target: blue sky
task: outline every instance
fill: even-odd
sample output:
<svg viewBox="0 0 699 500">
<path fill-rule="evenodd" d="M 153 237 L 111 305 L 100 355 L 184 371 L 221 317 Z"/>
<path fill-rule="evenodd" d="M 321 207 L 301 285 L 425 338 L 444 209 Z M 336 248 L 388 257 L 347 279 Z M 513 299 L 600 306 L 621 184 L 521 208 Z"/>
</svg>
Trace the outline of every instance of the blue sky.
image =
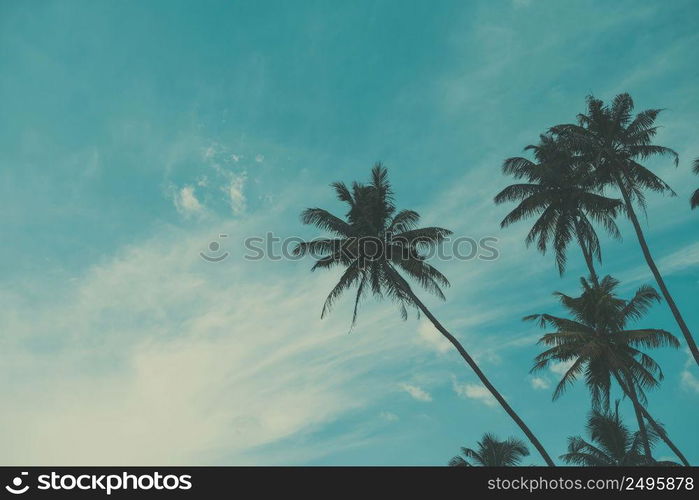
<svg viewBox="0 0 699 500">
<path fill-rule="evenodd" d="M 525 223 L 501 232 L 498 223 L 510 207 L 492 205 L 492 197 L 509 182 L 499 173 L 503 158 L 516 155 L 550 125 L 573 120 L 589 92 L 606 100 L 628 90 L 640 108 L 664 107 L 658 141 L 680 152 L 679 168 L 660 160 L 649 164 L 678 191 L 678 198 L 650 196 L 646 229 L 650 245 L 689 326 L 698 332 L 699 243 L 695 237 L 698 214 L 689 210 L 688 197 L 699 185 L 689 166 L 699 154 L 696 46 L 698 9 L 696 2 L 565 2 L 526 0 L 494 2 L 177 2 L 28 2 L 0 0 L 0 259 L 0 387 L 5 409 L 0 416 L 0 462 L 54 464 L 442 464 L 485 432 L 519 436 L 517 429 L 430 325 L 413 317 L 404 323 L 392 304 L 363 302 L 358 326 L 348 335 L 352 304 L 342 301 L 328 319 L 319 320 L 321 304 L 337 275 L 309 274 L 310 261 L 245 261 L 243 239 L 272 232 L 282 237 L 316 235 L 298 222 L 298 212 L 311 204 L 342 212 L 327 185 L 334 180 L 363 180 L 377 159 L 388 166 L 399 206 L 419 210 L 426 224 L 446 226 L 462 236 L 499 238 L 499 260 L 434 262 L 452 281 L 445 304 L 425 296 L 426 303 L 476 357 L 490 378 L 555 456 L 564 452 L 566 436 L 582 433 L 589 403 L 581 385 L 553 404 L 550 399 L 556 371 L 529 376 L 539 330 L 519 319 L 530 312 L 560 312 L 551 293 L 557 289 L 574 295 L 585 268 L 573 246 L 568 274 L 559 279 L 552 258 L 524 248 Z M 652 353 L 666 370 L 661 389 L 650 394 L 649 410 L 663 423 L 692 463 L 699 463 L 699 435 L 695 432 L 699 377 L 684 348 Z M 623 294 L 651 281 L 630 226 L 622 222 L 623 242 L 604 241 L 604 271 L 623 280 Z M 640 325 L 678 331 L 665 304 L 659 304 Z M 198 256 L 222 232 L 221 245 L 231 256 L 217 265 L 205 262 Z M 671 456 L 660 446 L 656 456 Z"/>
</svg>

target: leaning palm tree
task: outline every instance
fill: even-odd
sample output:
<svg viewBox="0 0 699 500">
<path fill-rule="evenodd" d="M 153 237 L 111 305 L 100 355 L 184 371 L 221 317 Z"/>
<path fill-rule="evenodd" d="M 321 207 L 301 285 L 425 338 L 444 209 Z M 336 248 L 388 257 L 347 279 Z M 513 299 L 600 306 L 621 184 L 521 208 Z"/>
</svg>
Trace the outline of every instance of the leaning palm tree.
<svg viewBox="0 0 699 500">
<path fill-rule="evenodd" d="M 612 381 L 616 382 L 623 392 L 632 402 L 645 455 L 651 459 L 650 442 L 644 421 L 644 414 L 652 427 L 685 463 L 684 457 L 662 429 L 645 410 L 644 405 L 647 401 L 645 391 L 657 387 L 664 376 L 660 366 L 641 349 L 668 346 L 677 348 L 680 344 L 670 332 L 658 329 L 629 329 L 630 323 L 641 318 L 660 297 L 651 286 L 641 286 L 630 300 L 624 300 L 614 294 L 620 282 L 607 275 L 598 285 L 589 283 L 585 278 L 580 279 L 584 293 L 579 297 L 572 297 L 559 292 L 555 294 L 572 319 L 543 314 L 527 316 L 524 320 L 537 320 L 542 328 L 552 327 L 557 331 L 543 335 L 538 344 L 549 347 L 536 357 L 532 372 L 540 371 L 554 363 L 564 363 L 569 366 L 554 390 L 553 399 L 557 399 L 582 375 L 591 394 L 593 408 L 608 408 Z"/>
<path fill-rule="evenodd" d="M 491 467 L 517 466 L 523 457 L 528 456 L 529 452 L 524 442 L 513 437 L 503 441 L 499 441 L 493 434 L 486 433 L 477 444 L 477 449 L 462 447 L 461 451 L 464 457 L 460 456 L 453 457 L 449 462 L 449 466 L 472 466 L 476 465 L 480 466 Z"/>
<path fill-rule="evenodd" d="M 583 466 L 634 466 L 657 465 L 680 465 L 674 462 L 649 460 L 642 452 L 642 439 L 639 432 L 632 433 L 622 421 L 619 415 L 617 400 L 614 412 L 602 412 L 598 410 L 593 410 L 590 415 L 586 426 L 591 442 L 587 441 L 579 436 L 569 437 L 568 442 L 568 452 L 559 457 L 568 464 Z M 655 434 L 651 434 L 651 443 L 656 440 Z"/>
<path fill-rule="evenodd" d="M 386 169 L 379 163 L 372 168 L 370 184 L 354 183 L 351 188 L 340 181 L 332 184 L 339 200 L 349 206 L 344 220 L 320 208 L 309 208 L 301 214 L 303 224 L 311 224 L 332 234 L 332 237 L 316 239 L 298 244 L 294 250 L 295 255 L 314 254 L 316 261 L 312 270 L 341 266 L 345 269 L 338 282 L 328 295 L 322 310 L 321 317 L 325 316 L 342 293 L 356 286 L 352 323 L 356 322 L 358 306 L 362 297 L 370 292 L 377 298 L 388 297 L 399 305 L 403 319 L 407 318 L 407 308 L 415 308 L 422 312 L 442 335 L 453 345 L 484 385 L 537 449 L 548 465 L 555 465 L 541 443 L 493 385 L 463 346 L 434 316 L 416 295 L 408 282 L 409 278 L 443 300 L 442 287 L 449 285 L 448 279 L 426 261 L 423 251 L 427 246 L 440 244 L 451 232 L 439 227 L 418 228 L 419 214 L 410 210 L 396 211 Z"/>
<path fill-rule="evenodd" d="M 527 182 L 510 185 L 494 197 L 497 204 L 512 201 L 521 202 L 501 221 L 501 227 L 506 227 L 525 218 L 536 216 L 536 220 L 525 241 L 528 246 L 535 241 L 541 253 L 546 253 L 550 239 L 553 246 L 559 273 L 563 274 L 566 264 L 566 248 L 573 238 L 577 239 L 593 283 L 598 281 L 593 262 L 594 257 L 601 263 L 601 251 L 598 237 L 591 221 L 601 224 L 613 238 L 619 238 L 620 234 L 614 220 L 623 205 L 620 200 L 608 198 L 596 192 L 596 187 L 572 153 L 556 138 L 549 134 L 540 136 L 539 145 L 529 145 L 524 149 L 533 151 L 536 162 L 522 157 L 508 158 L 503 165 L 503 172 Z"/>
<path fill-rule="evenodd" d="M 696 208 L 699 204 L 699 189 L 697 189 L 693 194 L 690 200 L 691 206 L 692 209 Z M 699 174 L 699 158 L 697 158 L 694 162 L 693 170 L 695 174 Z"/>
<path fill-rule="evenodd" d="M 645 110 L 632 117 L 634 103 L 629 94 L 620 94 L 615 97 L 610 105 L 606 106 L 602 101 L 591 96 L 587 97 L 587 114 L 578 114 L 578 124 L 555 125 L 551 130 L 592 165 L 594 180 L 601 186 L 615 186 L 620 192 L 624 201 L 625 211 L 632 223 L 646 261 L 698 365 L 699 363 L 699 349 L 660 273 L 651 254 L 634 207 L 635 202 L 645 211 L 646 206 L 644 190 L 675 195 L 670 186 L 639 162 L 653 156 L 662 155 L 671 156 L 677 166 L 679 156 L 672 149 L 651 143 L 659 127 L 654 124 L 661 109 Z"/>
</svg>

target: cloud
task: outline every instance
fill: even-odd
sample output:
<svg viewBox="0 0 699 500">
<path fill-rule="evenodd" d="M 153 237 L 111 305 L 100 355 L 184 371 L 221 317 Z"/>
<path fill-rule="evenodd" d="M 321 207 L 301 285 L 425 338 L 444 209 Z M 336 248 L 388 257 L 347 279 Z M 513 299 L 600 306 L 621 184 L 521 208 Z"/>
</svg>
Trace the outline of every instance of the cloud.
<svg viewBox="0 0 699 500">
<path fill-rule="evenodd" d="M 204 207 L 195 195 L 195 187 L 187 185 L 176 191 L 174 198 L 174 205 L 179 213 L 187 217 L 196 214 L 200 214 L 204 212 Z"/>
<path fill-rule="evenodd" d="M 680 376 L 681 382 L 682 387 L 692 392 L 699 394 L 699 378 L 691 372 L 692 369 L 696 369 L 696 365 L 692 356 L 687 348 L 687 354 L 688 358 L 684 365 L 683 369 Z"/>
<path fill-rule="evenodd" d="M 383 421 L 390 422 L 394 422 L 399 420 L 399 416 L 394 413 L 387 411 L 382 411 L 379 415 L 379 416 Z"/>
<path fill-rule="evenodd" d="M 574 363 L 574 359 L 569 361 L 552 363 L 549 366 L 550 371 L 556 375 L 563 376 Z"/>
<path fill-rule="evenodd" d="M 442 353 L 448 352 L 453 347 L 449 341 L 440 333 L 435 328 L 429 321 L 421 321 L 418 327 L 419 340 L 421 344 L 432 350 Z"/>
<path fill-rule="evenodd" d="M 258 163 L 263 163 L 265 158 L 264 155 L 260 154 L 257 154 L 255 157 L 255 161 Z"/>
<path fill-rule="evenodd" d="M 417 386 L 405 383 L 402 384 L 400 384 L 401 389 L 408 393 L 412 398 L 418 401 L 425 402 L 432 402 L 432 396 L 428 392 Z"/>
<path fill-rule="evenodd" d="M 230 173 L 229 178 L 229 182 L 223 189 L 228 198 L 228 202 L 233 213 L 233 214 L 238 215 L 244 212 L 246 208 L 246 198 L 244 192 L 244 187 L 246 182 L 247 176 L 245 172 L 238 175 Z"/>
<path fill-rule="evenodd" d="M 549 388 L 550 387 L 550 383 L 547 379 L 540 377 L 533 377 L 530 379 L 530 383 L 533 389 L 540 390 L 544 390 Z"/>
<path fill-rule="evenodd" d="M 482 385 L 474 383 L 461 383 L 452 375 L 452 387 L 455 393 L 462 398 L 474 399 L 488 406 L 496 406 L 497 402 L 491 393 Z"/>
<path fill-rule="evenodd" d="M 36 293 L 0 292 L 0 307 L 13 312 L 2 321 L 14 334 L 0 352 L 0 391 L 5 405 L 13 410 L 0 414 L 0 432 L 4 463 L 179 464 L 270 463 L 270 456 L 259 450 L 329 422 L 350 411 L 366 407 L 392 391 L 401 373 L 394 363 L 409 358 L 412 349 L 402 334 L 367 308 L 360 323 L 380 336 L 358 334 L 347 336 L 345 318 L 335 316 L 321 322 L 317 313 L 324 295 L 318 291 L 331 287 L 333 276 L 309 276 L 305 267 L 293 271 L 278 262 L 260 262 L 253 269 L 234 256 L 215 266 L 202 261 L 198 254 L 213 228 L 196 233 L 173 230 L 159 233 L 152 240 L 121 249 L 113 258 L 92 267 L 47 301 L 36 302 Z M 251 230 L 235 221 L 220 229 L 235 237 Z M 275 460 L 283 462 L 291 455 L 275 454 Z M 388 370 L 388 375 L 376 376 L 377 370 Z"/>
</svg>

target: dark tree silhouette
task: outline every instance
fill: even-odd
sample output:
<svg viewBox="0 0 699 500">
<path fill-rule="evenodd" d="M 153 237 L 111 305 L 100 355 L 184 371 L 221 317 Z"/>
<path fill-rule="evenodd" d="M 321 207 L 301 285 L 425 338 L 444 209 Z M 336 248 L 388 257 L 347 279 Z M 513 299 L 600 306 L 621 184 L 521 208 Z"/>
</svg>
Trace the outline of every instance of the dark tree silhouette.
<svg viewBox="0 0 699 500">
<path fill-rule="evenodd" d="M 339 200 L 349 205 L 344 220 L 320 208 L 309 208 L 301 214 L 303 224 L 310 224 L 330 233 L 332 237 L 300 243 L 294 250 L 297 255 L 311 253 L 319 256 L 312 270 L 344 267 L 344 272 L 326 300 L 321 314 L 322 318 L 329 312 L 337 298 L 348 289 L 357 287 L 354 303 L 353 324 L 356 320 L 358 307 L 363 294 L 372 293 L 376 298 L 388 297 L 399 304 L 403 318 L 407 318 L 407 308 L 416 308 L 424 314 L 441 334 L 451 343 L 493 396 L 524 433 L 549 466 L 555 465 L 543 446 L 525 423 L 496 389 L 463 346 L 434 316 L 415 294 L 407 279 L 413 280 L 427 291 L 444 300 L 441 287 L 449 285 L 448 279 L 427 262 L 421 250 L 423 245 L 438 245 L 451 231 L 436 227 L 418 228 L 419 214 L 410 210 L 396 211 L 386 169 L 379 163 L 372 168 L 370 184 L 354 183 L 351 188 L 340 182 L 331 184 Z"/>
<path fill-rule="evenodd" d="M 677 166 L 679 156 L 672 149 L 651 143 L 659 127 L 654 123 L 661 110 L 657 109 L 645 110 L 632 117 L 634 102 L 629 94 L 620 94 L 615 97 L 610 105 L 606 106 L 602 101 L 591 96 L 587 100 L 587 114 L 578 114 L 578 124 L 555 125 L 551 130 L 565 141 L 570 149 L 588 161 L 591 167 L 590 174 L 601 187 L 614 186 L 619 190 L 624 201 L 625 211 L 633 225 L 645 259 L 678 325 L 697 364 L 699 365 L 699 350 L 652 256 L 633 205 L 637 204 L 646 211 L 645 190 L 676 195 L 670 186 L 639 162 L 653 156 L 671 156 Z"/>
<path fill-rule="evenodd" d="M 560 456 L 563 461 L 569 464 L 581 466 L 634 466 L 657 465 L 673 466 L 680 465 L 674 462 L 649 460 L 642 452 L 642 438 L 639 432 L 633 433 L 625 426 L 618 414 L 618 401 L 613 412 L 602 412 L 598 410 L 593 410 L 590 415 L 586 426 L 591 442 L 587 441 L 579 436 L 569 437 L 568 442 L 568 452 Z M 656 441 L 656 435 L 651 433 L 649 437 L 651 444 Z"/>
<path fill-rule="evenodd" d="M 546 253 L 550 239 L 554 250 L 559 273 L 563 274 L 566 264 L 566 248 L 573 238 L 577 239 L 593 282 L 597 282 L 598 278 L 593 263 L 594 258 L 601 262 L 600 243 L 591 221 L 601 224 L 613 238 L 619 238 L 620 234 L 614 220 L 623 206 L 621 200 L 608 198 L 596 192 L 597 187 L 577 158 L 556 138 L 550 135 L 541 135 L 539 144 L 526 146 L 525 150 L 531 150 L 537 162 L 521 157 L 508 158 L 503 165 L 503 172 L 527 182 L 510 185 L 494 197 L 497 204 L 513 201 L 521 202 L 501 221 L 501 228 L 526 218 L 538 217 L 525 241 L 528 246 L 535 242 L 540 252 Z"/>
<path fill-rule="evenodd" d="M 478 443 L 476 449 L 462 447 L 461 452 L 463 456 L 455 456 L 449 462 L 449 466 L 479 466 L 492 467 L 517 466 L 523 457 L 528 456 L 529 452 L 524 442 L 518 439 L 512 437 L 504 441 L 500 441 L 492 434 L 486 433 Z"/>
<path fill-rule="evenodd" d="M 651 286 L 641 286 L 629 301 L 614 295 L 619 282 L 607 275 L 597 286 L 581 278 L 583 292 L 580 297 L 573 297 L 557 292 L 559 300 L 571 319 L 542 314 L 527 316 L 524 320 L 537 320 L 542 328 L 553 327 L 556 331 L 544 335 L 538 342 L 548 348 L 536 357 L 532 372 L 542 370 L 554 362 L 570 364 L 553 393 L 554 401 L 582 375 L 591 394 L 593 409 L 608 409 L 612 382 L 616 381 L 624 393 L 632 402 L 638 423 L 641 442 L 647 457 L 651 459 L 650 439 L 644 421 L 643 404 L 647 401 L 645 391 L 658 386 L 663 377 L 661 367 L 641 349 L 668 346 L 678 348 L 680 343 L 670 332 L 658 329 L 629 329 L 630 323 L 643 317 L 651 306 L 661 298 Z M 656 422 L 649 420 L 656 433 L 663 438 L 683 462 L 687 461 Z"/>
</svg>

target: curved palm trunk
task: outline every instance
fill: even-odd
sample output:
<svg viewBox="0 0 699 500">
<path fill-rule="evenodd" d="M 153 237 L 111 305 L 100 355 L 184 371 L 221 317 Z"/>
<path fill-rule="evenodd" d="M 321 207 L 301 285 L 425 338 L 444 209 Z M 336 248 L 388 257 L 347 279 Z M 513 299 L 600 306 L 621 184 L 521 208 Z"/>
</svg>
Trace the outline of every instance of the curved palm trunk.
<svg viewBox="0 0 699 500">
<path fill-rule="evenodd" d="M 592 253 L 585 243 L 577 218 L 575 224 L 576 233 L 580 247 L 590 274 L 591 279 L 596 286 L 599 286 L 598 276 L 594 268 Z"/>
<path fill-rule="evenodd" d="M 627 383 L 626 390 L 627 396 L 629 396 L 632 401 L 637 420 L 642 443 L 644 449 L 644 453 L 649 462 L 653 460 L 647 432 L 641 410 L 640 411 L 641 406 L 637 396 L 635 386 L 631 377 L 627 370 L 623 373 Z"/>
<path fill-rule="evenodd" d="M 641 405 L 640 410 L 644 417 L 659 436 L 665 443 L 675 454 L 686 467 L 691 465 L 683 454 L 671 440 L 663 428 L 655 421 L 646 408 Z M 617 380 L 623 392 L 628 395 L 628 390 L 625 383 L 617 376 Z"/>
<path fill-rule="evenodd" d="M 699 365 L 699 350 L 682 316 L 665 284 L 664 280 L 655 263 L 650 252 L 637 217 L 634 210 L 629 196 L 618 174 L 616 180 L 618 186 L 623 196 L 627 211 L 636 232 L 639 243 L 646 261 L 677 323 L 680 328 L 697 365 Z"/>
<path fill-rule="evenodd" d="M 475 373 L 483 384 L 520 428 L 548 465 L 554 467 L 555 465 L 543 446 L 523 421 L 486 377 L 473 359 L 455 337 L 450 334 L 408 287 L 407 292 L 418 307 L 432 323 L 438 331 L 452 343 L 462 357 Z"/>
</svg>

